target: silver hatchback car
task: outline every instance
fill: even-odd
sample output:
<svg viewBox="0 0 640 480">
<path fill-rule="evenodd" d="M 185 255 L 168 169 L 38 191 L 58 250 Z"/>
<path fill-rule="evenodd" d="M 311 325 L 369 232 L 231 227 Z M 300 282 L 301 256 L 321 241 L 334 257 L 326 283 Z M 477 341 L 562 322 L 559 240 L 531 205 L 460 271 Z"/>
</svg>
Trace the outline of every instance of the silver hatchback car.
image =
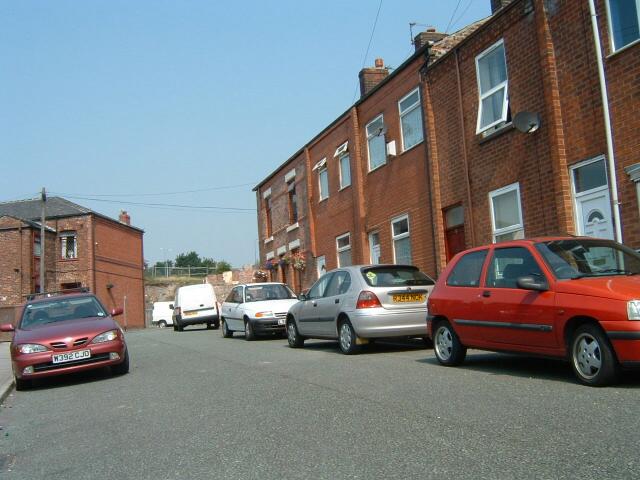
<svg viewBox="0 0 640 480">
<path fill-rule="evenodd" d="M 340 348 L 344 354 L 351 354 L 357 351 L 359 345 L 368 343 L 369 339 L 392 337 L 426 337 L 427 298 L 434 285 L 434 281 L 415 266 L 405 265 L 360 265 L 340 268 L 326 273 L 314 284 L 306 295 L 301 295 L 298 302 L 289 309 L 286 322 L 288 343 L 291 348 L 302 347 L 306 338 L 338 339 Z"/>
</svg>

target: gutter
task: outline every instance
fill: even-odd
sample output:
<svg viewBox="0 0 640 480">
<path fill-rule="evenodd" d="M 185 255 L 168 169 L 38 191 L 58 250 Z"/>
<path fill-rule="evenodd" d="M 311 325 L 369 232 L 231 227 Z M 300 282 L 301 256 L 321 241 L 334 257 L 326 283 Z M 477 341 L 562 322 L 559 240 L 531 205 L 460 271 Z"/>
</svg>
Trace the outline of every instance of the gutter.
<svg viewBox="0 0 640 480">
<path fill-rule="evenodd" d="M 601 47 L 600 37 L 597 20 L 597 15 L 595 11 L 594 0 L 588 0 L 590 14 L 594 38 L 594 44 L 596 52 L 599 80 L 603 110 L 607 148 L 607 159 L 610 187 L 612 208 L 614 218 L 615 240 L 622 244 L 622 238 L 620 208 L 615 160 L 612 135 L 611 118 L 609 107 L 608 93 Z"/>
</svg>

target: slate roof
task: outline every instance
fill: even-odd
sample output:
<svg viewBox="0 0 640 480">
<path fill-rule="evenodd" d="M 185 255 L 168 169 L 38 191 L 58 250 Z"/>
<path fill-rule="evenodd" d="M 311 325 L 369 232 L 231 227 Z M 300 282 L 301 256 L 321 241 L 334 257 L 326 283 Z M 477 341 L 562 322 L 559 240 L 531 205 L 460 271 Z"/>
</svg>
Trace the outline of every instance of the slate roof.
<svg viewBox="0 0 640 480">
<path fill-rule="evenodd" d="M 39 197 L 34 199 L 30 199 L 11 202 L 6 202 L 0 203 L 0 215 L 5 215 L 27 220 L 40 220 L 41 214 L 41 201 Z M 46 201 L 46 217 L 50 219 L 54 218 L 84 215 L 94 213 L 90 210 L 60 197 L 48 197 Z"/>
<path fill-rule="evenodd" d="M 104 215 L 60 197 L 52 196 L 54 197 L 47 197 L 46 204 L 46 219 L 52 219 L 79 216 L 87 215 L 91 214 L 124 225 L 116 219 Z M 0 202 L 0 216 L 9 216 L 24 220 L 39 222 L 41 215 L 41 201 L 39 197 L 37 198 L 8 202 Z M 141 229 L 130 225 L 125 226 L 141 231 Z"/>
</svg>

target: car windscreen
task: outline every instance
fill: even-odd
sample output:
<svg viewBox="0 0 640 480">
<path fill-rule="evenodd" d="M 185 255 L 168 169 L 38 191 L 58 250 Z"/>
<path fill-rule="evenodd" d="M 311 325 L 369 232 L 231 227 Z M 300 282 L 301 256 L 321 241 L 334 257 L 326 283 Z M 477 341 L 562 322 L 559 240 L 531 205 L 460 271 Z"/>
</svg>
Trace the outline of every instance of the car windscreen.
<svg viewBox="0 0 640 480">
<path fill-rule="evenodd" d="M 558 279 L 573 279 L 587 277 L 618 275 L 635 275 L 640 274 L 640 255 L 628 247 L 609 240 L 576 238 L 572 239 L 540 242 L 536 244 L 536 248 L 541 254 L 548 265 Z"/>
<path fill-rule="evenodd" d="M 362 275 L 367 284 L 372 287 L 395 287 L 424 285 L 434 285 L 434 281 L 428 276 L 415 267 L 409 266 L 376 266 L 374 267 L 368 267 L 361 270 Z"/>
<path fill-rule="evenodd" d="M 276 300 L 297 298 L 293 291 L 291 291 L 286 285 L 270 284 L 263 285 L 251 285 L 246 287 L 245 292 L 245 302 L 252 302 L 270 300 Z"/>
<path fill-rule="evenodd" d="M 24 329 L 46 324 L 82 318 L 105 317 L 108 315 L 98 301 L 93 297 L 67 298 L 61 297 L 51 301 L 33 303 L 26 305 L 20 323 L 20 327 Z"/>
</svg>

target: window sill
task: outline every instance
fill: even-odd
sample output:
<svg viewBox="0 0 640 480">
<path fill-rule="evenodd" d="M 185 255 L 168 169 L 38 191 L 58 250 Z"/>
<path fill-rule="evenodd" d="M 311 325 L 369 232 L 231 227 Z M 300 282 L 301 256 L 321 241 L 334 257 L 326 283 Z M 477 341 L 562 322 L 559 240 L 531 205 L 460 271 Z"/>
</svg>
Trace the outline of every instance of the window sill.
<svg viewBox="0 0 640 480">
<path fill-rule="evenodd" d="M 265 244 L 269 243 L 273 241 L 273 236 L 271 236 L 265 239 L 264 240 L 264 244 Z"/>
<path fill-rule="evenodd" d="M 404 151 L 400 152 L 400 155 L 402 155 L 410 151 L 423 144 L 424 143 L 424 139 L 422 140 L 409 148 L 402 150 Z"/>
<path fill-rule="evenodd" d="M 639 38 L 619 49 L 614 51 L 608 55 L 607 54 L 606 59 L 609 59 L 639 44 L 640 44 L 640 38 Z"/>
<path fill-rule="evenodd" d="M 500 127 L 486 136 L 483 137 L 483 133 L 481 132 L 476 135 L 480 137 L 478 143 L 481 145 L 494 139 L 510 131 L 515 130 L 515 128 L 512 122 L 509 122 Z"/>
<path fill-rule="evenodd" d="M 318 202 L 319 204 L 327 200 L 330 197 L 326 196 L 328 197 L 320 198 Z"/>
<path fill-rule="evenodd" d="M 340 188 L 339 191 L 339 192 L 345 190 L 350 187 L 351 187 L 351 184 L 347 185 L 346 185 Z"/>
<path fill-rule="evenodd" d="M 380 169 L 385 166 L 386 166 L 387 162 L 386 160 L 384 164 L 383 162 L 382 164 L 377 166 L 374 168 L 369 170 L 368 173 L 372 173 Z"/>
<path fill-rule="evenodd" d="M 286 232 L 290 232 L 295 230 L 299 228 L 299 223 L 297 222 L 295 223 L 290 225 L 286 228 Z"/>
<path fill-rule="evenodd" d="M 77 258 L 63 258 L 59 259 L 59 261 L 64 262 L 72 262 L 80 260 L 76 257 Z"/>
</svg>

